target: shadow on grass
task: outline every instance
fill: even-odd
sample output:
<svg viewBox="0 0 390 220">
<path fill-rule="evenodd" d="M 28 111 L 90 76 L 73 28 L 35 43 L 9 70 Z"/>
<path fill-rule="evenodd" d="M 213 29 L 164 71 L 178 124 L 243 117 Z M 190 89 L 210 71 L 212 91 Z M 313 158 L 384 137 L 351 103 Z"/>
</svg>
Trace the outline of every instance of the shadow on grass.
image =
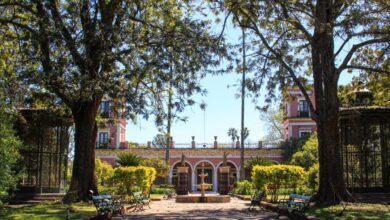
<svg viewBox="0 0 390 220">
<path fill-rule="evenodd" d="M 67 218 L 67 216 L 71 219 L 81 219 L 89 217 L 96 214 L 96 208 L 91 204 L 83 203 L 71 204 L 72 212 L 69 212 L 69 216 L 67 210 L 69 206 L 62 204 L 39 204 L 27 205 L 19 207 L 4 207 L 0 209 L 0 219 L 28 219 L 26 220 L 45 219 L 62 220 Z"/>
<path fill-rule="evenodd" d="M 342 220 L 346 219 L 351 220 L 361 220 L 359 219 L 375 220 L 390 219 L 390 206 L 381 204 L 353 203 L 349 203 L 343 212 L 343 206 L 339 205 L 332 206 L 324 208 L 314 208 L 309 210 L 308 213 L 317 217 L 321 219 L 330 220 L 336 219 L 337 220 Z"/>
</svg>

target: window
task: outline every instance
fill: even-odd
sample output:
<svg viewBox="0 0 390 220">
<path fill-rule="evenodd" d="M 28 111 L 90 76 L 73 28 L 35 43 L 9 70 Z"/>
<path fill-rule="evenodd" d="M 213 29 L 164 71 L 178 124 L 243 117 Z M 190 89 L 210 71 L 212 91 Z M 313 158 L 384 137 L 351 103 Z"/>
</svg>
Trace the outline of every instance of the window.
<svg viewBox="0 0 390 220">
<path fill-rule="evenodd" d="M 100 105 L 101 115 L 101 117 L 105 118 L 109 118 L 109 101 L 102 101 Z"/>
<path fill-rule="evenodd" d="M 303 130 L 305 131 L 299 131 L 299 137 L 303 137 L 311 135 L 312 132 L 308 130 Z"/>
<path fill-rule="evenodd" d="M 309 117 L 309 108 L 308 104 L 306 100 L 300 100 L 299 103 L 298 112 L 299 110 L 299 117 Z"/>
<path fill-rule="evenodd" d="M 108 140 L 109 135 L 108 132 L 99 132 L 98 142 L 99 144 L 99 148 L 106 147 L 107 147 L 108 143 L 109 143 L 109 138 Z"/>
</svg>

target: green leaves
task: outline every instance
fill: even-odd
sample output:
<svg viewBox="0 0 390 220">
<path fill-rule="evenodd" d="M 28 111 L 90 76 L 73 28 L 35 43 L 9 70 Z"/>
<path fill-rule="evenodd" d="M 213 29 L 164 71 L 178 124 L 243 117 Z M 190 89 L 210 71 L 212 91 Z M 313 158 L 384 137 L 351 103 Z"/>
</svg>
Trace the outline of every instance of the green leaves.
<svg viewBox="0 0 390 220">
<path fill-rule="evenodd" d="M 318 154 L 318 144 L 317 135 L 315 132 L 305 143 L 301 149 L 295 153 L 292 157 L 291 164 L 297 165 L 303 167 L 307 170 L 315 164 L 317 164 L 319 155 Z"/>
<path fill-rule="evenodd" d="M 142 162 L 143 158 L 139 156 L 131 153 L 122 153 L 120 154 L 119 154 L 117 159 L 116 162 L 120 164 L 122 166 L 140 166 Z"/>
</svg>

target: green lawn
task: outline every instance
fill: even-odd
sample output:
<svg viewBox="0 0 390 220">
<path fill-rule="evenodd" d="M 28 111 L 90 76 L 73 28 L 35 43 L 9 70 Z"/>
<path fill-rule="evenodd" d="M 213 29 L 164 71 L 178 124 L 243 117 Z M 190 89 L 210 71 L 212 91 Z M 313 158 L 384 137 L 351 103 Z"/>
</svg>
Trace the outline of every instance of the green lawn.
<svg viewBox="0 0 390 220">
<path fill-rule="evenodd" d="M 69 206 L 62 204 L 35 204 L 33 205 L 27 205 L 17 208 L 6 208 L 4 207 L 0 209 L 0 219 L 8 219 L 23 220 L 21 219 L 34 220 L 46 219 L 55 220 L 62 220 L 66 219 L 67 213 L 67 209 Z M 96 214 L 96 210 L 93 204 L 81 203 L 80 203 L 70 205 L 75 211 L 70 213 L 69 219 L 82 219 Z"/>
<path fill-rule="evenodd" d="M 324 208 L 313 208 L 308 211 L 307 214 L 316 216 L 321 219 L 332 220 L 334 219 L 339 220 L 358 220 L 362 219 L 373 220 L 381 220 L 390 219 L 390 206 L 388 205 L 377 204 L 357 203 L 348 203 L 346 208 L 344 212 L 340 216 L 340 212 L 344 209 L 342 205 L 338 205 Z"/>
<path fill-rule="evenodd" d="M 165 195 L 161 194 L 150 194 L 150 199 L 159 199 L 163 197 Z"/>
</svg>

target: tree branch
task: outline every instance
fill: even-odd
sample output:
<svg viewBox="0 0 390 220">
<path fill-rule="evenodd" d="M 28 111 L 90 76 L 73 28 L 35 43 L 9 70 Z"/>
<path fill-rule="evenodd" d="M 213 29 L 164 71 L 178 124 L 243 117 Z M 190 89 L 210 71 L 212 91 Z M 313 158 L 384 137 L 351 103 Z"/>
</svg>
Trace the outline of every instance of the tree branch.
<svg viewBox="0 0 390 220">
<path fill-rule="evenodd" d="M 85 71 L 85 65 L 83 60 L 80 54 L 77 50 L 76 43 L 74 39 L 72 37 L 69 31 L 65 26 L 65 25 L 62 20 L 56 5 L 56 0 L 51 0 L 49 6 L 56 26 L 59 30 L 64 38 L 66 45 L 68 48 L 72 56 L 75 63 L 83 74 Z"/>
<path fill-rule="evenodd" d="M 382 69 L 377 68 L 373 68 L 365 66 L 353 65 L 347 65 L 346 64 L 345 69 L 356 69 L 363 70 L 369 72 L 376 72 L 390 74 L 390 71 L 389 71 Z"/>
<path fill-rule="evenodd" d="M 294 71 L 284 60 L 282 55 L 274 50 L 269 44 L 259 29 L 256 23 L 248 13 L 241 8 L 237 9 L 252 23 L 253 27 L 247 26 L 250 28 L 255 31 L 255 32 L 259 37 L 264 45 L 279 61 L 282 65 L 290 74 L 290 75 L 295 83 L 299 88 L 307 101 L 309 104 L 310 110 L 312 111 L 314 120 L 316 117 L 317 119 L 317 114 L 313 104 L 308 94 L 303 85 L 299 80 Z"/>
<path fill-rule="evenodd" d="M 372 44 L 388 42 L 390 42 L 390 37 L 383 37 L 385 38 L 373 39 L 362 42 L 358 44 L 353 45 L 353 46 L 344 59 L 342 63 L 336 70 L 337 73 L 339 74 L 345 69 L 352 57 L 355 52 L 359 49 L 365 46 Z"/>
<path fill-rule="evenodd" d="M 35 35 L 37 34 L 37 32 L 27 25 L 22 24 L 18 22 L 15 22 L 15 21 L 2 18 L 0 18 L 0 24 L 11 24 L 15 26 L 19 27 L 28 31 Z"/>
</svg>

